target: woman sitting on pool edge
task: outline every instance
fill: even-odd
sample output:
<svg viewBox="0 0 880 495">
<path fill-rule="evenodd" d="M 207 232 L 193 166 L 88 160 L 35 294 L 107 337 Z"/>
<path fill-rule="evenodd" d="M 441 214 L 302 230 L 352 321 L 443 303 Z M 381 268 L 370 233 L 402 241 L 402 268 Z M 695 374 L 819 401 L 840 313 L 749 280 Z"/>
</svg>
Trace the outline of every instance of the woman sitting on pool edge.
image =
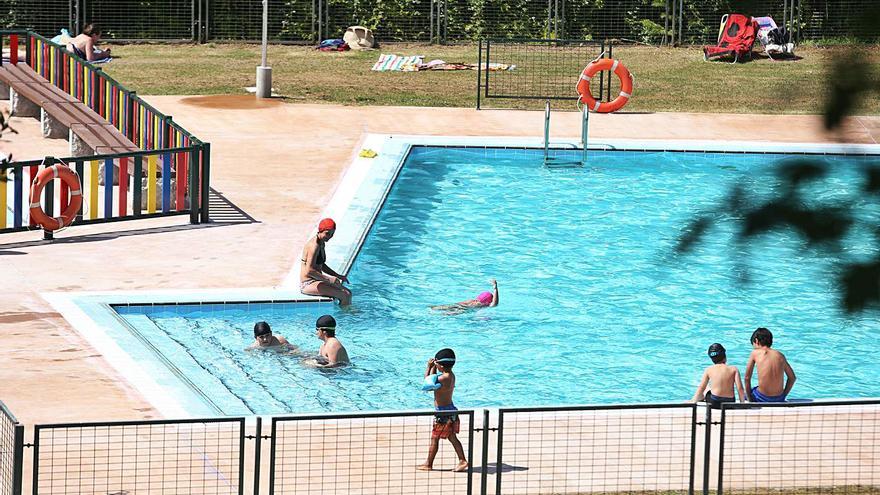
<svg viewBox="0 0 880 495">
<path fill-rule="evenodd" d="M 301 260 L 300 290 L 303 294 L 327 296 L 338 300 L 341 306 L 346 306 L 351 303 L 352 291 L 342 284 L 348 281 L 347 277 L 336 272 L 326 265 L 325 243 L 335 235 L 336 225 L 335 221 L 329 218 L 320 220 L 317 234 L 308 241 L 304 247 Z"/>
<path fill-rule="evenodd" d="M 490 279 L 492 286 L 492 292 L 486 291 L 479 294 L 473 299 L 458 302 L 453 304 L 439 305 L 431 306 L 430 309 L 439 311 L 443 311 L 449 314 L 459 314 L 468 310 L 486 307 L 493 307 L 498 305 L 499 299 L 499 295 L 497 283 L 495 279 Z"/>
</svg>

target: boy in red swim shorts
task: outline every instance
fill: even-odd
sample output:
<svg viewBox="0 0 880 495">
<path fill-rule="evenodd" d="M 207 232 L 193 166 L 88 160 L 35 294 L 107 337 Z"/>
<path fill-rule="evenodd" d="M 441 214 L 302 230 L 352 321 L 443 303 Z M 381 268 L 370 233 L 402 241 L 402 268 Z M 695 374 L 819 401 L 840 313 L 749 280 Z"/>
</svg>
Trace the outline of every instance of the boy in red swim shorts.
<svg viewBox="0 0 880 495">
<path fill-rule="evenodd" d="M 454 352 L 449 348 L 440 350 L 433 358 L 428 361 L 425 373 L 426 384 L 422 389 L 433 390 L 435 407 L 437 412 L 432 430 L 431 440 L 427 461 L 416 469 L 428 471 L 432 470 L 435 457 L 438 452 L 440 439 L 448 439 L 452 445 L 459 459 L 459 463 L 452 471 L 457 472 L 464 472 L 468 470 L 469 465 L 464 453 L 462 445 L 457 436 L 460 430 L 460 418 L 453 412 L 458 410 L 453 404 L 452 397 L 455 385 L 455 376 L 452 370 L 456 360 Z"/>
</svg>

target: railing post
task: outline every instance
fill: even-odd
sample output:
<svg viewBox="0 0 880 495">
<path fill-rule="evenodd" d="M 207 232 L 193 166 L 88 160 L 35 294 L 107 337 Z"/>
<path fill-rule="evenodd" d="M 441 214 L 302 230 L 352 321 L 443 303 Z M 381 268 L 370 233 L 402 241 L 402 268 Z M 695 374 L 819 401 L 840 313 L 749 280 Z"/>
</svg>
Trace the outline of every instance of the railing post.
<svg viewBox="0 0 880 495">
<path fill-rule="evenodd" d="M 207 223 L 210 221 L 209 212 L 210 175 L 210 143 L 202 143 L 202 160 L 201 183 L 201 214 L 200 223 Z"/>
<path fill-rule="evenodd" d="M 496 458 L 496 486 L 495 495 L 501 495 L 502 471 L 502 458 L 503 436 L 503 410 L 499 410 L 498 413 L 497 447 Z"/>
<path fill-rule="evenodd" d="M 474 435 L 475 428 L 474 427 L 474 421 L 475 415 L 473 411 L 470 413 L 468 437 L 469 438 L 468 445 L 467 460 L 468 458 L 467 481 L 467 486 L 466 491 L 467 495 L 472 495 L 473 491 L 473 467 Z"/>
<path fill-rule="evenodd" d="M 199 224 L 199 170 L 201 161 L 200 156 L 201 146 L 196 146 L 191 152 L 190 158 L 189 177 L 190 216 L 190 224 Z"/>
<path fill-rule="evenodd" d="M 705 424 L 704 451 L 703 468 L 703 489 L 702 491 L 703 495 L 709 495 L 710 471 L 711 437 L 712 420 L 711 417 L 711 407 L 708 401 L 706 405 Z"/>
<path fill-rule="evenodd" d="M 483 409 L 483 426 L 482 449 L 482 465 L 480 485 L 480 494 L 483 495 L 487 494 L 488 474 L 488 467 L 489 427 L 489 409 Z"/>
<path fill-rule="evenodd" d="M 482 38 L 478 42 L 478 63 L 476 91 L 476 109 L 480 111 L 481 97 L 481 89 L 482 55 Z"/>
<path fill-rule="evenodd" d="M 260 495 L 260 481 L 261 453 L 262 431 L 262 417 L 257 416 L 255 434 L 254 469 L 253 474 L 254 478 L 253 489 L 253 495 Z"/>
<path fill-rule="evenodd" d="M 725 426 L 726 410 L 723 403 L 721 405 L 721 416 L 720 425 L 719 442 L 718 465 L 717 486 L 716 491 L 716 495 L 723 495 L 723 460 L 724 454 L 725 432 Z"/>
<path fill-rule="evenodd" d="M 129 91 L 126 103 L 126 136 L 130 141 L 134 142 L 134 115 L 135 111 L 134 110 L 135 100 L 137 93 L 134 91 Z"/>
<path fill-rule="evenodd" d="M 17 424 L 14 431 L 14 460 L 12 478 L 12 495 L 21 495 L 22 491 L 22 481 L 24 446 L 24 429 L 23 425 Z"/>
<path fill-rule="evenodd" d="M 697 405 L 693 403 L 692 408 L 691 435 L 690 450 L 689 482 L 688 489 L 688 495 L 694 495 L 695 473 L 696 440 L 697 414 Z"/>
<path fill-rule="evenodd" d="M 45 198 L 45 213 L 50 217 L 54 216 L 54 180 L 49 180 L 45 187 L 43 194 Z M 45 226 L 43 229 L 43 240 L 52 241 L 54 238 L 53 232 L 45 229 Z M 55 161 L 54 157 L 46 156 L 42 164 L 46 167 L 51 167 L 54 165 Z M 40 198 L 31 198 L 31 201 L 40 201 Z"/>
</svg>

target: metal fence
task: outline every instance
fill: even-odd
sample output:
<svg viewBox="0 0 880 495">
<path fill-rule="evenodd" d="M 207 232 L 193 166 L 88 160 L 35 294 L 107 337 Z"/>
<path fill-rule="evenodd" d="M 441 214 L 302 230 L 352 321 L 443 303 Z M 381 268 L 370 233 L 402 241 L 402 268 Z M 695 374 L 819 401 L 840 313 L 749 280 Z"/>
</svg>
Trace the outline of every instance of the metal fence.
<svg viewBox="0 0 880 495">
<path fill-rule="evenodd" d="M 176 493 L 199 494 L 243 494 L 245 428 L 243 418 L 219 418 L 215 419 L 143 421 L 38 425 L 34 427 L 33 490 L 35 494 L 99 493 Z"/>
<path fill-rule="evenodd" d="M 269 494 L 369 494 L 471 494 L 473 485 L 474 411 L 463 410 L 455 413 L 418 412 L 278 417 L 272 419 Z M 450 441 L 439 439 L 439 450 L 431 472 L 417 470 L 416 466 L 426 461 L 435 423 L 439 418 L 451 422 L 458 417 L 459 438 L 469 466 L 467 472 L 452 472 L 458 461 Z"/>
<path fill-rule="evenodd" d="M 696 404 L 665 404 L 548 408 L 500 409 L 498 419 L 496 494 L 583 493 L 693 493 L 696 411 Z"/>
<path fill-rule="evenodd" d="M 717 495 L 727 492 L 741 494 L 767 493 L 769 488 L 780 493 L 867 494 L 880 494 L 880 401 L 840 402 L 819 403 L 724 404 L 721 413 L 721 430 L 719 443 Z"/>
<path fill-rule="evenodd" d="M 864 28 L 861 21 L 869 9 L 876 6 L 875 0 L 440 0 L 269 0 L 269 38 L 276 42 L 312 43 L 321 39 L 341 37 L 347 25 L 363 25 L 373 29 L 378 41 L 465 42 L 488 38 L 550 38 L 588 40 L 620 39 L 653 44 L 678 43 L 706 43 L 716 39 L 721 15 L 734 12 L 757 16 L 771 15 L 778 21 L 788 17 L 801 39 L 860 39 L 864 41 L 880 41 L 880 23 L 871 23 Z M 54 36 L 62 27 L 78 32 L 86 23 L 97 22 L 105 26 L 106 38 L 121 40 L 187 40 L 191 41 L 232 40 L 256 41 L 261 38 L 261 0 L 0 0 L 0 27 L 27 27 L 47 36 Z"/>
<path fill-rule="evenodd" d="M 432 411 L 306 415 L 272 418 L 270 434 L 264 434 L 261 417 L 248 429 L 244 418 L 228 418 L 58 424 L 33 426 L 33 444 L 24 444 L 24 430 L 0 402 L 0 444 L 3 448 L 1 495 L 20 495 L 22 447 L 31 447 L 32 492 L 36 495 L 61 493 L 326 494 L 584 494 L 665 494 L 722 493 L 795 495 L 812 493 L 880 495 L 880 400 L 860 400 L 766 404 L 725 404 L 719 412 L 694 404 L 650 404 L 524 408 L 482 411 L 479 423 L 471 409 L 455 412 L 460 421 L 460 441 L 469 466 L 466 472 L 452 472 L 458 461 L 450 442 L 442 439 L 432 471 L 415 469 L 426 459 L 438 413 Z"/>
<path fill-rule="evenodd" d="M 0 401 L 0 495 L 20 495 L 22 486 L 22 472 L 23 450 L 24 428 L 4 404 Z"/>
</svg>

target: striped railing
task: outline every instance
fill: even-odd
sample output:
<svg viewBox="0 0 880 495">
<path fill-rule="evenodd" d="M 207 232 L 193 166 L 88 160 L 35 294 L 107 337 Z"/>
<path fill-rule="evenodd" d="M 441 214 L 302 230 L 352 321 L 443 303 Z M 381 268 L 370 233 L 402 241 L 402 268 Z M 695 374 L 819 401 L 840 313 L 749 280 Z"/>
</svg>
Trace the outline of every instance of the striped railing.
<svg viewBox="0 0 880 495">
<path fill-rule="evenodd" d="M 208 201 L 210 170 L 210 145 L 201 141 L 105 73 L 97 66 L 69 52 L 63 47 L 31 31 L 13 30 L 0 30 L 0 47 L 9 46 L 9 63 L 19 64 L 23 50 L 25 63 L 50 83 L 78 100 L 100 115 L 143 151 L 57 159 L 53 158 L 0 164 L 0 233 L 31 229 L 35 226 L 29 219 L 29 186 L 40 169 L 63 161 L 76 170 L 82 183 L 83 205 L 73 224 L 120 220 L 189 213 L 192 224 L 209 220 Z M 67 187 L 63 184 L 55 190 L 50 182 L 40 200 L 46 213 L 51 216 L 68 204 Z M 114 178 L 113 170 L 118 168 L 119 178 Z M 134 178 L 148 178 L 140 184 Z"/>
</svg>

